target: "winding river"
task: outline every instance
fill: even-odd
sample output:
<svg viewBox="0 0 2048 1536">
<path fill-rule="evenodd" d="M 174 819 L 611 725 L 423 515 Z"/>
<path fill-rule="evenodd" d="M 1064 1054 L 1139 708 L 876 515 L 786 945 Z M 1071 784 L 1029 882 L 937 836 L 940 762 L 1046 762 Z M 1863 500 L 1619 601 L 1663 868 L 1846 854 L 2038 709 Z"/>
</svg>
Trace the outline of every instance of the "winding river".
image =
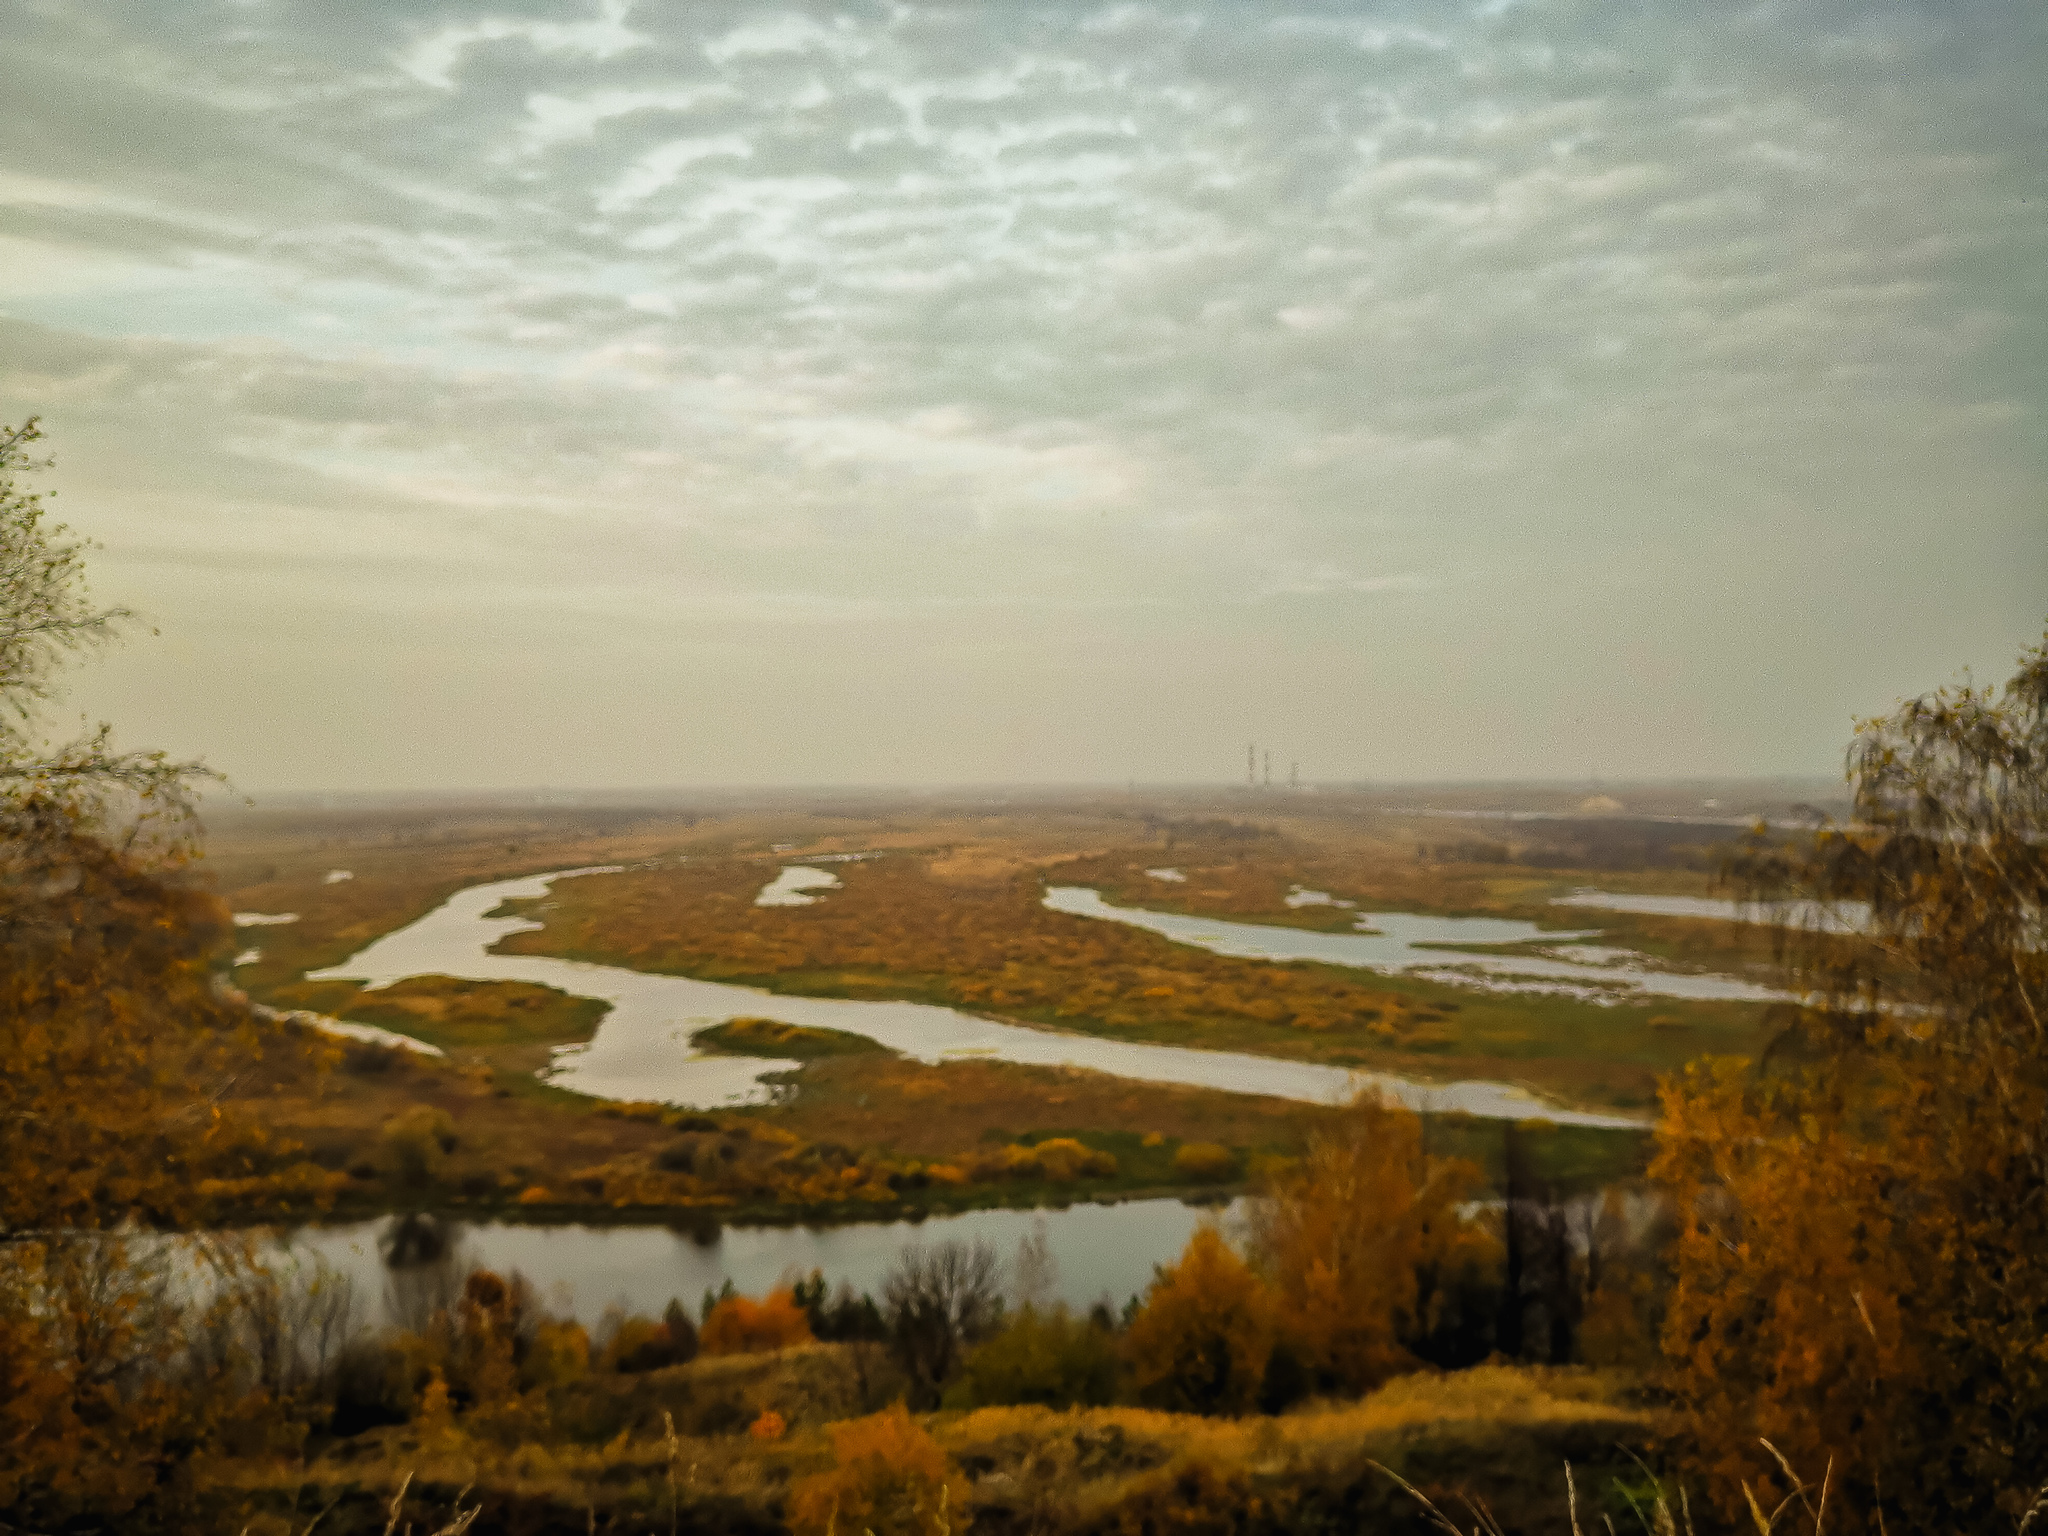
<svg viewBox="0 0 2048 1536">
<path fill-rule="evenodd" d="M 1272 1057 L 1113 1040 L 1004 1023 L 925 1003 L 783 996 L 752 988 L 549 957 L 491 953 L 492 946 L 510 934 L 543 926 L 523 918 L 486 916 L 508 900 L 542 897 L 554 881 L 607 871 L 606 867 L 496 881 L 465 889 L 419 920 L 380 938 L 346 961 L 310 977 L 357 980 L 374 987 L 421 975 L 536 983 L 612 1005 L 589 1043 L 560 1050 L 547 1076 L 557 1086 L 599 1097 L 711 1108 L 768 1102 L 774 1091 L 760 1079 L 799 1063 L 698 1053 L 689 1042 L 693 1032 L 736 1017 L 759 1016 L 862 1035 L 914 1059 L 934 1063 L 977 1056 L 1032 1065 L 1083 1068 L 1150 1082 L 1210 1088 L 1311 1102 L 1336 1102 L 1362 1087 L 1375 1087 L 1412 1109 L 1508 1119 L 1543 1118 L 1565 1125 L 1631 1129 L 1644 1123 L 1632 1117 L 1555 1109 L 1516 1085 L 1476 1081 L 1437 1085 Z M 1205 923 L 1203 931 L 1242 928 L 1262 936 L 1266 944 L 1365 936 L 1316 934 L 1254 925 Z M 1165 918 L 1106 907 L 1119 920 Z"/>
<path fill-rule="evenodd" d="M 1052 887 L 1044 905 L 1063 913 L 1138 926 L 1171 939 L 1229 956 L 1279 962 L 1305 960 L 1388 973 L 1403 972 L 1434 980 L 1486 990 L 1559 993 L 1600 1004 L 1656 997 L 1770 1002 L 1786 995 L 1759 984 L 1726 975 L 1661 970 L 1629 951 L 1578 946 L 1599 933 L 1546 931 L 1527 921 L 1390 912 L 1358 914 L 1355 932 L 1329 932 L 1152 911 L 1109 904 L 1093 888 Z M 1548 953 L 1480 954 L 1454 952 L 1463 946 L 1544 945 Z M 1655 898 L 1682 903 L 1688 898 Z"/>
</svg>

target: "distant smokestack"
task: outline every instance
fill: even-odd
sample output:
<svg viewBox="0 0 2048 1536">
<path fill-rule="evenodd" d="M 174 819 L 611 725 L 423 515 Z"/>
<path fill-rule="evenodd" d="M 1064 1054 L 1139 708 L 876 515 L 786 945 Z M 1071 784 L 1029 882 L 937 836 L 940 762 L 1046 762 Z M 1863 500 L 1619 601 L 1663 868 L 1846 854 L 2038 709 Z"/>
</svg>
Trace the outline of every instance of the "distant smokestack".
<svg viewBox="0 0 2048 1536">
<path fill-rule="evenodd" d="M 1271 787 L 1271 760 L 1270 749 L 1263 753 L 1263 782 L 1265 787 Z"/>
<path fill-rule="evenodd" d="M 1248 743 L 1247 750 L 1247 781 L 1248 787 L 1256 787 L 1257 783 L 1256 764 L 1256 748 L 1255 743 Z"/>
</svg>

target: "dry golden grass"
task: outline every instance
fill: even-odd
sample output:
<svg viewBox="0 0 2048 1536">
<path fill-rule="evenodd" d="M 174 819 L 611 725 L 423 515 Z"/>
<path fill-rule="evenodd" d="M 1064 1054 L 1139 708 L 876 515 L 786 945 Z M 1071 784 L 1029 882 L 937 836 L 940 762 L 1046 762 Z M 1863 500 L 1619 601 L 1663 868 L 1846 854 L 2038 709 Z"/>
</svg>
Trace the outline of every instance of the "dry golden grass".
<svg viewBox="0 0 2048 1536">
<path fill-rule="evenodd" d="M 1109 1528 L 1182 1499 L 1239 1499 L 1363 1485 L 1378 1508 L 1404 1497 L 1370 1466 L 1374 1459 L 1403 1468 L 1446 1502 L 1461 1481 L 1428 1472 L 1434 1456 L 1468 1463 L 1467 1485 L 1493 1498 L 1528 1491 L 1536 1509 L 1563 1517 L 1562 1445 L 1648 1444 L 1663 1428 L 1655 1414 L 1632 1404 L 1629 1379 L 1583 1370 L 1487 1366 L 1455 1375 L 1405 1378 L 1354 1404 L 1314 1404 L 1279 1418 L 1207 1419 L 1135 1409 L 992 1408 L 920 1419 L 961 1475 L 965 1495 L 952 1510 L 960 1530 L 980 1516 L 1047 1532 Z M 313 1509 L 342 1494 L 387 1501 L 410 1472 L 418 1489 L 473 1489 L 488 1512 L 557 1510 L 630 1529 L 666 1529 L 671 1469 L 681 1524 L 709 1530 L 745 1511 L 760 1519 L 779 1507 L 792 1485 L 834 1466 L 830 1423 L 863 1413 L 849 1346 L 809 1345 L 770 1355 L 725 1356 L 632 1378 L 602 1378 L 562 1390 L 524 1421 L 502 1418 L 488 1430 L 452 1418 L 367 1433 L 303 1470 L 245 1464 L 233 1473 L 241 1493 L 273 1499 L 288 1489 Z M 720 1404 L 720 1433 L 690 1433 L 689 1405 Z M 771 1412 L 788 1426 L 779 1437 L 753 1436 L 746 1429 Z M 1179 1517 L 1222 1518 L 1226 1510 L 1192 1507 Z M 579 1400 L 609 1405 L 593 1414 Z"/>
<path fill-rule="evenodd" d="M 809 1065 L 792 1105 L 756 1113 L 810 1141 L 886 1147 L 907 1156 L 946 1157 L 974 1148 L 988 1131 L 1142 1132 L 1179 1140 L 1223 1141 L 1236 1146 L 1294 1148 L 1335 1112 L 1324 1107 L 1211 1090 L 1149 1085 L 1090 1071 L 971 1060 L 932 1065 L 891 1057 L 845 1057 Z"/>
</svg>

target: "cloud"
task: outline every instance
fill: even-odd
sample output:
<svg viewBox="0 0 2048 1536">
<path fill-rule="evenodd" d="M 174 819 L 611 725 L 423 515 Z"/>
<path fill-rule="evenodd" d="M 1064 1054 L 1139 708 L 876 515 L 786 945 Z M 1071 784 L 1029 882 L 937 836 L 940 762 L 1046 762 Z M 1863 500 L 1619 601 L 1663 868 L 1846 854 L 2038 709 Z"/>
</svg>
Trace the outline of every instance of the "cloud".
<svg viewBox="0 0 2048 1536">
<path fill-rule="evenodd" d="M 1273 572 L 1258 588 L 1256 595 L 1262 598 L 1353 594 L 1414 593 L 1428 591 L 1438 583 L 1417 572 L 1361 576 L 1327 564 Z"/>
<path fill-rule="evenodd" d="M 723 157 L 749 159 L 754 151 L 744 138 L 729 134 L 706 138 L 673 140 L 641 154 L 612 185 L 599 195 L 596 203 L 601 212 L 614 213 L 628 209 L 675 182 L 687 167 L 701 160 Z"/>
<path fill-rule="evenodd" d="M 595 17 L 571 22 L 539 21 L 497 17 L 442 28 L 417 40 L 399 56 L 399 67 L 421 83 L 445 90 L 455 89 L 453 74 L 466 52 L 479 43 L 519 40 L 540 53 L 574 53 L 602 61 L 646 45 L 648 38 L 627 26 L 625 19 L 632 9 L 631 0 L 603 0 Z"/>
<path fill-rule="evenodd" d="M 539 630 L 592 614 L 693 612 L 766 634 L 791 614 L 902 629 L 906 647 L 984 655 L 964 615 L 982 613 L 1007 658 L 971 686 L 998 697 L 1071 641 L 1019 615 L 1125 615 L 1092 635 L 1102 652 L 1221 669 L 1246 641 L 1204 626 L 1257 622 L 1344 677 L 1355 656 L 1435 658 L 1551 698 L 1580 686 L 1539 639 L 1572 606 L 1623 655 L 1688 613 L 1704 650 L 1759 659 L 1780 624 L 1826 664 L 1784 699 L 1759 751 L 1911 686 L 1879 670 L 1969 659 L 2031 612 L 2048 379 L 2048 234 L 2043 21 L 1994 6 L 1798 0 L 1762 11 L 1558 0 L 1452 9 L 1399 0 L 1364 13 L 1347 6 L 664 7 L 564 0 L 193 9 L 161 0 L 113 9 L 29 5 L 0 18 L 0 271 L 0 399 L 49 413 L 109 533 L 109 562 L 228 568 L 179 619 L 200 636 L 235 602 L 311 614 L 513 594 Z M 1851 640 L 1905 570 L 1930 594 L 1886 652 Z M 1472 767 L 1496 747 L 1447 723 L 1442 761 Z M 1701 681 L 1692 713 L 1733 706 L 1736 683 Z M 1231 709 L 1262 710 L 1272 689 L 1247 679 Z M 1540 717 L 1534 754 L 1572 755 Z M 1493 707 L 1474 683 L 1447 712 Z"/>
</svg>

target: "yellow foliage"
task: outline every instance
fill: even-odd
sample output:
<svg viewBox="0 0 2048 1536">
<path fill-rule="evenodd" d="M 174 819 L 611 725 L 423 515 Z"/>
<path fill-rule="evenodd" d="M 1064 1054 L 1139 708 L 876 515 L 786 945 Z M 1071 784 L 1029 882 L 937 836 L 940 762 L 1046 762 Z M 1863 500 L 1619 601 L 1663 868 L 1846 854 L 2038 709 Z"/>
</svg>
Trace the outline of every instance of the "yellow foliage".
<svg viewBox="0 0 2048 1536">
<path fill-rule="evenodd" d="M 899 1402 L 883 1413 L 830 1426 L 836 1467 L 798 1482 L 791 1495 L 790 1528 L 800 1536 L 824 1536 L 828 1533 L 874 1532 L 874 1536 L 934 1536 L 967 1523 L 960 1501 L 966 1487 L 952 1476 L 947 1455 Z"/>
<path fill-rule="evenodd" d="M 1479 1170 L 1467 1163 L 1428 1164 L 1422 1154 L 1419 1116 L 1375 1097 L 1360 1096 L 1334 1130 L 1316 1136 L 1302 1161 L 1274 1177 L 1254 1212 L 1254 1252 L 1275 1293 L 1287 1339 L 1305 1361 L 1329 1381 L 1351 1392 L 1368 1390 L 1416 1363 L 1400 1340 L 1427 1321 L 1419 1278 L 1486 1262 L 1492 1240 L 1458 1212 L 1480 1180 Z"/>
<path fill-rule="evenodd" d="M 1071 1182 L 1081 1178 L 1105 1178 L 1114 1176 L 1119 1165 L 1112 1154 L 1091 1149 L 1072 1137 L 1049 1138 L 1033 1146 L 1013 1145 L 1001 1147 L 973 1157 L 968 1164 L 974 1176 L 985 1181 L 1006 1178 Z"/>
<path fill-rule="evenodd" d="M 1786 1124 L 1751 1102 L 1745 1062 L 1724 1059 L 1697 1065 L 1668 1085 L 1655 1175 L 1681 1221 L 1675 1256 L 1679 1280 L 1667 1308 L 1664 1348 L 1681 1369 L 1709 1479 L 1727 1489 L 1768 1474 L 1753 1452 L 1759 1437 L 1768 1439 L 1798 1466 L 1835 1457 L 1841 1466 L 1867 1472 L 1872 1458 L 1905 1448 L 1875 1443 L 1887 1397 L 1921 1372 L 1903 1310 L 1915 1283 L 1914 1232 L 1897 1226 L 1887 1194 L 1905 1171 L 1893 1158 L 1859 1153 L 1836 1113 L 1819 1124 L 1810 1110 Z"/>
<path fill-rule="evenodd" d="M 520 1365 L 519 1377 L 521 1386 L 528 1389 L 556 1386 L 578 1379 L 587 1372 L 590 1350 L 589 1334 L 574 1320 L 545 1321 L 537 1327 Z"/>
<path fill-rule="evenodd" d="M 766 1409 L 749 1425 L 748 1434 L 757 1441 L 771 1442 L 781 1439 L 786 1431 L 786 1422 L 781 1414 L 772 1409 Z"/>
<path fill-rule="evenodd" d="M 1275 1337 L 1274 1303 L 1261 1281 L 1209 1223 L 1197 1229 L 1178 1263 L 1161 1271 L 1124 1339 L 1133 1386 L 1142 1400 L 1164 1409 L 1205 1414 L 1243 1413 L 1256 1404 Z"/>
<path fill-rule="evenodd" d="M 1236 1160 L 1228 1148 L 1216 1143 L 1204 1142 L 1189 1142 L 1177 1149 L 1174 1156 L 1175 1170 L 1184 1177 L 1203 1182 L 1213 1182 L 1229 1178 L 1235 1170 Z"/>
</svg>

